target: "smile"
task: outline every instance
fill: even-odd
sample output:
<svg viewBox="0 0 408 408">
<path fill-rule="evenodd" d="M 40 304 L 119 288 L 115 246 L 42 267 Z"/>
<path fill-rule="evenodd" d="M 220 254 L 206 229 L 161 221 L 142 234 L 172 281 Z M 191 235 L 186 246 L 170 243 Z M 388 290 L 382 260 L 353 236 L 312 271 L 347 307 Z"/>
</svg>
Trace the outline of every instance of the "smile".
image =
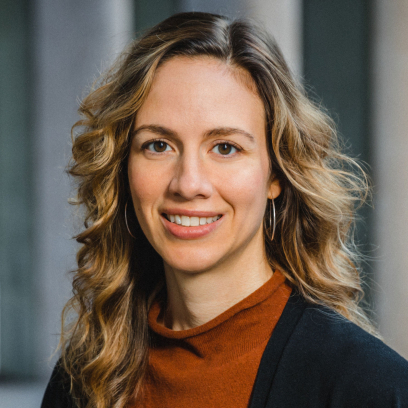
<svg viewBox="0 0 408 408">
<path fill-rule="evenodd" d="M 207 213 L 203 212 L 196 214 L 191 214 L 191 216 L 183 214 L 178 214 L 173 209 L 172 214 L 162 213 L 160 217 L 164 227 L 170 235 L 179 239 L 187 240 L 203 238 L 219 228 L 226 218 L 223 214 L 214 215 L 214 213 Z"/>
<path fill-rule="evenodd" d="M 197 217 L 193 216 L 191 217 L 184 215 L 173 215 L 163 214 L 166 218 L 169 221 L 175 224 L 180 225 L 186 227 L 192 227 L 205 225 L 210 224 L 218 220 L 223 216 L 221 215 L 217 215 L 213 217 Z"/>
</svg>

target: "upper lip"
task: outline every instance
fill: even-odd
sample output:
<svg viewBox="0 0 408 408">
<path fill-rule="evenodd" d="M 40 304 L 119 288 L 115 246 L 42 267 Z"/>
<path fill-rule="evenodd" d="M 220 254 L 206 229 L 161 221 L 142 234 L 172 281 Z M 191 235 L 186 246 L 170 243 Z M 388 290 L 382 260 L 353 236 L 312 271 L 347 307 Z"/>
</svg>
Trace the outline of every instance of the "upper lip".
<svg viewBox="0 0 408 408">
<path fill-rule="evenodd" d="M 161 212 L 170 215 L 183 215 L 191 217 L 212 217 L 220 215 L 222 215 L 221 213 L 212 211 L 199 211 L 195 210 L 177 209 L 166 209 Z"/>
</svg>

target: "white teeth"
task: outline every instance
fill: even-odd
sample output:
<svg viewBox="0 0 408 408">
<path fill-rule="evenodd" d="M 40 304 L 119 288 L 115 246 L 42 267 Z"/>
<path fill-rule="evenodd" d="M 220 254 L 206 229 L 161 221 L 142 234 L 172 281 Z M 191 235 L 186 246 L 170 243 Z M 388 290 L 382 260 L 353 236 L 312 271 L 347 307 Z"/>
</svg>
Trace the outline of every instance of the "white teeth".
<svg viewBox="0 0 408 408">
<path fill-rule="evenodd" d="M 190 226 L 190 217 L 186 216 L 182 215 L 184 216 L 181 216 L 181 225 L 186 226 Z"/>
<path fill-rule="evenodd" d="M 183 215 L 167 215 L 167 217 L 172 223 L 176 223 L 176 224 L 185 226 L 186 227 L 204 225 L 209 224 L 218 220 L 222 216 L 218 215 L 213 217 L 190 217 Z"/>
</svg>

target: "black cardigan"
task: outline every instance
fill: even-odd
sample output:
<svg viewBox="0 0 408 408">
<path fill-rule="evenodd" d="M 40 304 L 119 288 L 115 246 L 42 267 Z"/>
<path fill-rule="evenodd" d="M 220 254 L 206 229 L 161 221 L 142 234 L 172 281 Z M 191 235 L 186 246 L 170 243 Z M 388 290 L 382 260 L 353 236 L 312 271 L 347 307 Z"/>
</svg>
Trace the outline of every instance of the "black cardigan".
<svg viewBox="0 0 408 408">
<path fill-rule="evenodd" d="M 339 408 L 353 407 L 364 408 L 408 408 L 408 362 L 382 342 L 349 321 L 327 308 L 308 304 L 299 296 L 294 294 L 290 298 L 263 354 L 253 392 L 250 408 L 312 408 L 322 407 Z"/>
<path fill-rule="evenodd" d="M 293 294 L 290 298 L 263 354 L 251 398 L 250 408 L 346 408 L 350 407 L 367 408 L 408 408 L 408 362 L 383 343 L 349 321 L 327 308 L 306 303 L 299 295 Z M 74 407 L 59 370 L 55 368 L 43 399 L 42 408 L 70 408 Z M 198 395 L 196 407 L 200 407 Z"/>
</svg>

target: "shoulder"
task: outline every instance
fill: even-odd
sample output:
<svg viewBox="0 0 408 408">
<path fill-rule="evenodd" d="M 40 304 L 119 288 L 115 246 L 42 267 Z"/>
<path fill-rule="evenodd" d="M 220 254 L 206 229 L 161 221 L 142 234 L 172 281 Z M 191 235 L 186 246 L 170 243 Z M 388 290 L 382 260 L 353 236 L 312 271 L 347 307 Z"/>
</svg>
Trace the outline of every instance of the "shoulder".
<svg viewBox="0 0 408 408">
<path fill-rule="evenodd" d="M 301 342 L 307 347 L 308 351 L 306 358 L 309 360 L 319 355 L 323 365 L 327 361 L 342 362 L 337 371 L 348 370 L 350 374 L 369 371 L 371 376 L 375 373 L 381 374 L 382 382 L 387 380 L 382 376 L 386 373 L 396 381 L 401 378 L 407 380 L 406 385 L 408 385 L 408 362 L 383 342 L 338 314 L 324 307 L 308 305 L 305 310 L 293 334 L 292 341 Z M 323 366 L 328 369 L 327 365 Z"/>
<path fill-rule="evenodd" d="M 282 381 L 289 381 L 293 389 L 301 393 L 313 393 L 315 398 L 334 406 L 383 407 L 408 407 L 408 362 L 380 340 L 371 335 L 338 314 L 324 307 L 305 304 L 304 310 L 286 344 L 281 359 L 275 378 L 274 385 L 278 384 Z M 305 302 L 298 298 L 298 302 Z"/>
<path fill-rule="evenodd" d="M 61 366 L 59 360 L 55 366 L 45 392 L 42 403 L 41 408 L 74 408 L 76 407 L 70 394 L 70 388 L 68 376 Z"/>
</svg>

